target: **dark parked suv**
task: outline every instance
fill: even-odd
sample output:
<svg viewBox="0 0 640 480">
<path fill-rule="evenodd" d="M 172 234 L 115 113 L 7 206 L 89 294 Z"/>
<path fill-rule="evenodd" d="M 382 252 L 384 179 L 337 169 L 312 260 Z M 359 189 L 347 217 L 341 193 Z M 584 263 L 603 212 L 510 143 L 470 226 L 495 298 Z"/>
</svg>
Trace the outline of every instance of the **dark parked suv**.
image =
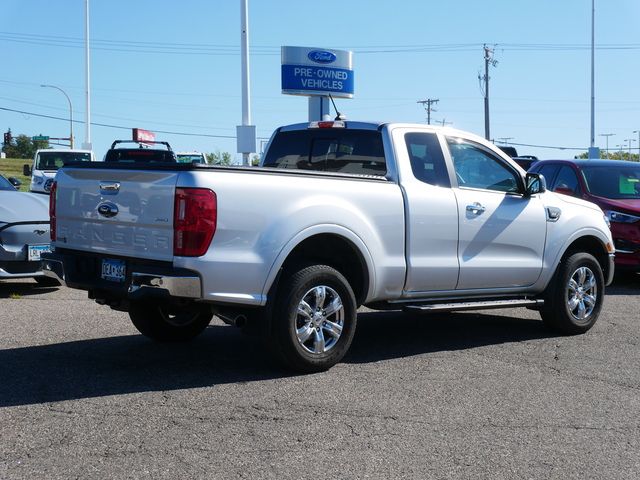
<svg viewBox="0 0 640 480">
<path fill-rule="evenodd" d="M 105 153 L 104 162 L 131 163 L 136 163 L 140 162 L 149 163 L 176 163 L 177 159 L 168 142 L 141 142 L 125 140 L 117 140 L 112 143 L 111 148 Z M 122 147 L 122 144 L 130 144 L 132 143 L 138 145 L 133 148 Z M 161 145 L 165 148 L 157 148 L 156 145 Z M 149 145 L 153 145 L 152 149 Z"/>
<path fill-rule="evenodd" d="M 530 171 L 540 173 L 545 177 L 548 189 L 559 193 L 584 199 L 600 206 L 610 221 L 612 234 L 616 249 L 616 269 L 640 271 L 640 163 L 626 161 L 604 160 L 543 160 L 533 165 Z"/>
</svg>

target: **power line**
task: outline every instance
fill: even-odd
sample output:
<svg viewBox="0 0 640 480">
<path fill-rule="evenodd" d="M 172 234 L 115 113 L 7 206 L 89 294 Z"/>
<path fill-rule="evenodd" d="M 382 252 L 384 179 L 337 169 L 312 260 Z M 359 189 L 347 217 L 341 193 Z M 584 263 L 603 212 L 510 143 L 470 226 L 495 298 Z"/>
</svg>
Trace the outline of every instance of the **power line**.
<svg viewBox="0 0 640 480">
<path fill-rule="evenodd" d="M 92 39 L 91 49 L 132 53 L 183 54 L 217 56 L 229 56 L 238 55 L 240 51 L 239 46 L 231 44 L 174 43 L 168 42 L 145 42 L 130 40 Z M 359 54 L 412 53 L 447 52 L 457 51 L 464 52 L 474 51 L 481 43 L 463 43 L 461 44 L 420 44 L 340 46 L 354 51 Z M 84 38 L 0 31 L 0 40 L 11 42 L 43 46 L 73 48 L 84 48 Z M 501 50 L 520 51 L 579 51 L 591 49 L 589 44 L 537 44 L 505 43 L 500 46 Z M 596 46 L 596 50 L 640 50 L 640 43 L 631 43 L 627 44 L 601 44 Z M 255 46 L 251 47 L 251 55 L 266 55 L 273 56 L 280 55 L 280 46 Z"/>
<path fill-rule="evenodd" d="M 521 143 L 509 142 L 509 145 L 522 146 L 537 148 L 553 149 L 562 150 L 588 150 L 588 147 L 575 147 L 555 146 L 543 145 L 529 144 Z"/>
<path fill-rule="evenodd" d="M 153 132 L 158 133 L 185 136 L 216 138 L 236 139 L 236 135 L 224 135 L 202 134 L 183 132 L 179 132 L 159 130 L 154 129 Z M 68 118 L 59 117 L 50 115 L 42 114 L 3 107 L 0 107 L 0 110 L 6 111 L 39 117 L 69 122 Z M 130 130 L 135 127 L 129 127 L 125 126 L 91 122 L 91 126 L 97 126 L 117 129 Z M 74 120 L 73 123 L 85 123 L 79 120 Z M 270 137 L 256 137 L 260 139 L 267 139 Z"/>
<path fill-rule="evenodd" d="M 159 133 L 176 135 L 200 137 L 215 138 L 223 138 L 234 139 L 237 137 L 235 136 L 203 134 L 199 134 L 184 132 L 178 132 L 158 130 L 153 130 L 154 132 Z M 536 148 L 554 149 L 561 150 L 587 150 L 587 147 L 579 147 L 557 146 L 530 144 L 509 142 L 510 145 L 531 147 Z M 66 122 L 70 119 L 61 117 L 30 112 L 2 107 L 0 107 L 0 110 L 6 111 L 39 117 L 52 119 Z M 118 129 L 131 130 L 132 127 L 91 122 L 91 125 L 95 126 Z M 256 137 L 261 140 L 268 140 L 270 137 Z M 74 123 L 83 123 L 79 120 L 74 120 Z"/>
</svg>

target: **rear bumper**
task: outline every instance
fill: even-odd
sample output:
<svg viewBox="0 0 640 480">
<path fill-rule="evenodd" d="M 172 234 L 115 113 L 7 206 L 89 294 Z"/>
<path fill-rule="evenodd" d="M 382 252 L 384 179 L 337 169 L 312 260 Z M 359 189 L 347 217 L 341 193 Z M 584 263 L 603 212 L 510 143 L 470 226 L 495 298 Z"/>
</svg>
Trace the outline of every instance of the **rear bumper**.
<svg viewBox="0 0 640 480">
<path fill-rule="evenodd" d="M 0 279 L 32 278 L 42 276 L 43 274 L 40 270 L 40 261 L 8 261 L 6 262 L 0 261 Z"/>
<path fill-rule="evenodd" d="M 141 300 L 149 297 L 195 299 L 202 299 L 202 284 L 200 276 L 195 272 L 184 269 L 178 269 L 165 262 L 150 262 L 149 266 L 136 259 L 124 259 L 128 268 L 124 282 L 113 282 L 102 279 L 98 268 L 103 257 L 85 254 L 81 252 L 57 252 L 42 254 L 42 270 L 45 275 L 56 279 L 66 286 L 89 291 L 92 298 L 102 298 L 110 300 Z"/>
</svg>

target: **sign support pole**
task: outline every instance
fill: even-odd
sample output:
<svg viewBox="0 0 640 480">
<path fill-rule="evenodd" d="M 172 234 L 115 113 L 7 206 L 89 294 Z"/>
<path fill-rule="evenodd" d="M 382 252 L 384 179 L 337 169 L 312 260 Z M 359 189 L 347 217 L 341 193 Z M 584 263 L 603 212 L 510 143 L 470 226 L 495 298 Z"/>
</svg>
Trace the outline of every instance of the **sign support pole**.
<svg viewBox="0 0 640 480">
<path fill-rule="evenodd" d="M 331 120 L 330 105 L 329 98 L 325 96 L 309 96 L 308 99 L 308 116 L 309 122 L 316 121 Z"/>
</svg>

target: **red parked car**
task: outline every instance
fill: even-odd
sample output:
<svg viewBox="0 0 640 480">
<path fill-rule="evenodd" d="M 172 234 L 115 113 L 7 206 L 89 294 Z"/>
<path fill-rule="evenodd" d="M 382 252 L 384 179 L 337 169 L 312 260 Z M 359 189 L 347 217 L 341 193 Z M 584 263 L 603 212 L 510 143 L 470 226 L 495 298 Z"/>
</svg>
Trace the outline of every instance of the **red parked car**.
<svg viewBox="0 0 640 480">
<path fill-rule="evenodd" d="M 530 171 L 542 174 L 545 178 L 548 189 L 563 194 L 581 198 L 599 205 L 609 219 L 616 250 L 616 269 L 640 271 L 640 163 L 635 161 L 597 160 L 547 160 L 539 161 L 531 167 Z"/>
</svg>

